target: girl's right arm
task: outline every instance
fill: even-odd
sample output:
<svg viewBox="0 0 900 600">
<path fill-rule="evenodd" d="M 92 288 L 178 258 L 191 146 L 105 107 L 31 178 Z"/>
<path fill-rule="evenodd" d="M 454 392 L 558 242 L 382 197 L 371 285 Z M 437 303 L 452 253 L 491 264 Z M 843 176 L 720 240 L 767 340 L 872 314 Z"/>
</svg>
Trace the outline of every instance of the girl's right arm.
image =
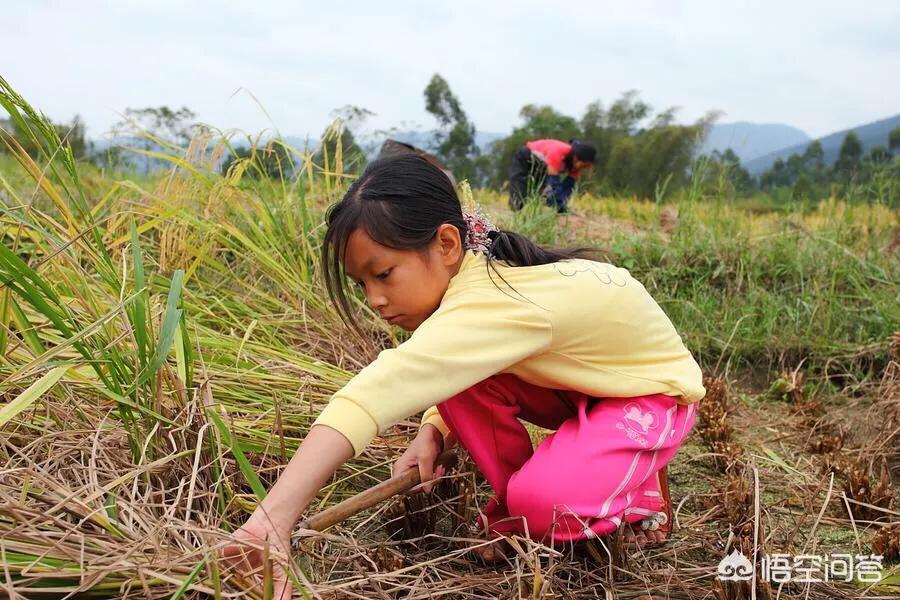
<svg viewBox="0 0 900 600">
<path fill-rule="evenodd" d="M 318 425 L 312 427 L 282 474 L 248 520 L 233 536 L 239 542 L 248 542 L 256 546 L 263 546 L 267 541 L 272 549 L 289 557 L 291 531 L 311 501 L 339 467 L 353 456 L 353 448 L 345 436 L 328 426 Z M 225 546 L 223 554 L 240 571 L 246 572 L 263 567 L 264 552 L 240 543 Z M 291 591 L 289 581 L 282 569 L 276 565 L 272 573 L 276 583 L 274 599 L 289 598 Z"/>
<path fill-rule="evenodd" d="M 260 513 L 280 529 L 292 530 L 308 505 L 339 467 L 353 456 L 353 448 L 345 436 L 328 426 L 318 425 L 312 427 L 281 475 L 254 513 L 253 518 Z"/>
</svg>

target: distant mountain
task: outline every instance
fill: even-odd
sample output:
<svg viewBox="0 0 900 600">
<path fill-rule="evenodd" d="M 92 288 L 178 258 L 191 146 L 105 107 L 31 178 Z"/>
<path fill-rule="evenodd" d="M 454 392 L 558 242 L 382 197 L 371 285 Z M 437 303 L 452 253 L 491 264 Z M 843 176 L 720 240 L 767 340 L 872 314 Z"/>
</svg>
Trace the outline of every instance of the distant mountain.
<svg viewBox="0 0 900 600">
<path fill-rule="evenodd" d="M 859 137 L 865 152 L 876 146 L 881 145 L 887 148 L 889 132 L 900 125 L 900 114 L 888 118 L 841 131 L 819 138 L 824 152 L 824 160 L 827 165 L 833 162 L 838 158 L 841 145 L 847 134 L 852 130 Z M 787 159 L 791 154 L 804 152 L 809 143 L 801 143 L 774 151 L 749 161 L 743 164 L 752 175 L 757 175 L 769 169 L 778 158 Z"/>
<path fill-rule="evenodd" d="M 806 133 L 796 128 L 782 124 L 763 124 L 747 122 L 736 122 L 713 125 L 698 152 L 700 154 L 710 154 L 716 150 L 723 152 L 730 147 L 744 163 L 780 149 L 808 142 L 810 138 Z"/>
<path fill-rule="evenodd" d="M 422 130 L 395 131 L 388 135 L 382 134 L 364 136 L 356 140 L 370 159 L 374 159 L 385 139 L 389 138 L 408 143 L 425 150 L 430 150 L 433 139 L 433 132 Z M 112 138 L 104 137 L 89 140 L 93 152 L 102 152 L 114 146 L 134 146 L 139 147 L 143 144 L 134 138 L 124 137 Z M 321 139 L 312 136 L 306 137 L 287 135 L 283 139 L 287 145 L 301 152 L 316 152 L 321 144 Z M 508 135 L 503 133 L 476 131 L 475 142 L 482 151 L 486 152 L 490 150 L 490 144 Z M 245 148 L 249 146 L 247 138 L 243 136 L 236 136 L 229 141 L 234 148 Z M 263 144 L 270 138 L 261 138 L 258 143 Z M 136 160 L 130 162 L 141 162 Z"/>
<path fill-rule="evenodd" d="M 422 149 L 428 150 L 433 142 L 433 131 L 411 130 L 399 131 L 391 133 L 389 137 L 398 141 L 413 145 Z M 476 145 L 480 148 L 482 152 L 487 152 L 494 141 L 505 137 L 509 134 L 502 133 L 478 131 L 477 129 L 475 137 Z"/>
</svg>

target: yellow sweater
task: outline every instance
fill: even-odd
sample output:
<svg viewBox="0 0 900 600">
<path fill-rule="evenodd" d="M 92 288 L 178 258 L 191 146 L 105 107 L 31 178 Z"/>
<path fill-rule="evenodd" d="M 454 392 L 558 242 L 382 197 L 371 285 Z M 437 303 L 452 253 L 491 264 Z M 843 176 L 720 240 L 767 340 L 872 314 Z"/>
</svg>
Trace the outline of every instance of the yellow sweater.
<svg viewBox="0 0 900 600">
<path fill-rule="evenodd" d="M 358 456 L 374 437 L 398 422 L 428 408 L 423 420 L 448 433 L 435 405 L 496 373 L 510 373 L 541 387 L 579 391 L 596 397 L 632 397 L 660 393 L 678 397 L 682 405 L 701 400 L 705 394 L 701 371 L 666 315 L 645 289 L 627 270 L 603 263 L 580 259 L 529 267 L 514 267 L 495 261 L 499 273 L 487 272 L 485 255 L 467 251 L 458 273 L 453 277 L 438 309 L 416 329 L 407 341 L 395 348 L 387 349 L 337 392 L 314 423 L 332 427 L 347 437 Z"/>
</svg>

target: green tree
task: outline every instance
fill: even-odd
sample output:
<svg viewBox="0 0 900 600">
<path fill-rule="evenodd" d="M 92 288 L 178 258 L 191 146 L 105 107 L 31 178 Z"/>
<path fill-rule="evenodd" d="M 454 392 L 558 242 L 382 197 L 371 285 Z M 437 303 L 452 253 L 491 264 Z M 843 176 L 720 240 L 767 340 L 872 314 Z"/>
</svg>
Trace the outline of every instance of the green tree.
<svg viewBox="0 0 900 600">
<path fill-rule="evenodd" d="M 186 146 L 190 142 L 194 129 L 197 125 L 195 113 L 185 106 L 175 110 L 167 106 L 158 107 L 126 108 L 124 112 L 124 119 L 114 125 L 111 133 L 119 145 L 136 147 L 147 153 L 165 150 L 168 147 Z M 145 173 L 155 166 L 164 162 L 145 153 L 140 163 Z"/>
<path fill-rule="evenodd" d="M 890 161 L 892 156 L 891 152 L 883 146 L 875 146 L 865 155 L 864 160 L 875 165 L 884 164 Z"/>
<path fill-rule="evenodd" d="M 447 81 L 436 73 L 429 82 L 424 91 L 426 110 L 438 120 L 439 128 L 434 134 L 433 151 L 448 167 L 457 179 L 467 179 L 475 185 L 481 183 L 476 180 L 476 160 L 481 154 L 475 140 L 476 128 L 469 120 L 459 101 L 452 92 Z"/>
<path fill-rule="evenodd" d="M 592 176 L 580 183 L 594 186 L 599 190 L 616 193 L 632 193 L 645 197 L 652 197 L 662 182 L 670 182 L 676 185 L 685 184 L 695 148 L 716 117 L 712 112 L 691 125 L 679 125 L 675 123 L 675 109 L 668 109 L 653 116 L 651 107 L 640 99 L 636 91 L 628 91 L 606 109 L 599 100 L 588 104 L 579 121 L 546 105 L 526 105 L 520 112 L 523 122 L 509 137 L 496 141 L 492 148 L 492 183 L 499 186 L 506 182 L 508 170 L 514 154 L 528 140 L 543 138 L 567 140 L 575 138 L 592 143 L 598 148 Z"/>
<path fill-rule="evenodd" d="M 609 178 L 604 177 L 615 146 L 623 139 L 637 133 L 640 123 L 650 115 L 651 107 L 640 99 L 636 90 L 631 90 L 626 92 L 606 110 L 599 99 L 588 104 L 580 121 L 580 131 L 576 136 L 594 144 L 597 149 L 597 158 L 595 162 L 594 178 L 608 186 L 612 180 L 621 181 L 624 156 L 633 156 L 632 148 L 618 152 L 616 158 L 616 176 Z M 672 124 L 664 117 L 657 124 Z"/>
<path fill-rule="evenodd" d="M 828 179 L 824 159 L 824 152 L 820 140 L 815 140 L 809 144 L 804 152 L 803 157 L 804 173 L 808 175 L 813 185 L 821 185 L 827 183 Z"/>
<path fill-rule="evenodd" d="M 760 178 L 760 184 L 763 189 L 772 190 L 776 188 L 788 185 L 792 182 L 784 159 L 778 158 L 774 162 L 771 168 L 762 174 Z"/>
<path fill-rule="evenodd" d="M 599 100 L 588 104 L 580 121 L 581 131 L 579 137 L 594 144 L 598 150 L 592 177 L 600 188 L 615 193 L 629 192 L 645 197 L 653 196 L 663 181 L 675 186 L 686 184 L 688 171 L 692 163 L 695 148 L 717 117 L 716 113 L 709 113 L 692 125 L 680 125 L 676 123 L 676 108 L 669 108 L 654 114 L 651 106 L 640 98 L 636 90 L 626 92 L 606 110 Z"/>
<path fill-rule="evenodd" d="M 595 164 L 604 168 L 608 163 L 614 142 L 615 135 L 607 128 L 607 114 L 600 100 L 595 100 L 587 105 L 580 121 L 580 134 L 587 140 L 594 144 L 597 149 L 597 156 Z"/>
<path fill-rule="evenodd" d="M 41 156 L 42 152 L 49 156 L 53 155 L 58 149 L 48 147 L 41 136 L 32 134 L 33 128 L 26 116 L 22 114 L 22 122 L 15 120 L 0 120 L 0 128 L 8 132 L 27 153 L 34 158 Z M 62 143 L 70 146 L 75 159 L 81 159 L 87 156 L 90 149 L 90 143 L 86 140 L 85 124 L 77 114 L 70 123 L 52 123 L 58 137 Z M 0 144 L 0 152 L 5 152 L 7 149 L 5 144 Z"/>
<path fill-rule="evenodd" d="M 797 201 L 804 201 L 813 199 L 814 193 L 815 193 L 812 181 L 806 172 L 802 172 L 797 179 L 792 188 L 792 198 Z"/>
<path fill-rule="evenodd" d="M 650 125 L 633 136 L 620 138 L 618 145 L 627 139 L 633 140 L 637 151 L 635 158 L 637 162 L 631 168 L 632 175 L 624 187 L 618 187 L 616 191 L 630 191 L 642 197 L 652 197 L 657 186 L 668 179 L 675 185 L 681 185 L 687 182 L 687 172 L 692 162 L 695 149 L 707 130 L 713 117 L 709 115 L 691 126 L 674 124 L 673 111 L 666 111 L 656 117 Z M 603 174 L 601 166 L 595 172 L 595 176 L 602 179 Z"/>
<path fill-rule="evenodd" d="M 840 180 L 846 182 L 850 180 L 858 169 L 863 152 L 862 145 L 857 135 L 851 131 L 845 136 L 840 149 L 838 158 L 834 165 L 834 170 Z"/>
<path fill-rule="evenodd" d="M 76 115 L 70 124 L 56 125 L 57 131 L 60 137 L 64 143 L 68 142 L 76 159 L 84 158 L 88 153 L 90 144 L 86 139 L 85 125 L 80 116 Z"/>
<path fill-rule="evenodd" d="M 166 105 L 157 107 L 133 108 L 126 108 L 124 112 L 125 119 L 114 125 L 114 134 L 124 133 L 133 135 L 142 131 L 166 143 L 185 145 L 191 140 L 193 129 L 196 125 L 196 113 L 184 106 L 174 110 Z"/>
<path fill-rule="evenodd" d="M 226 175 L 233 173 L 235 168 L 241 168 L 241 176 L 256 179 L 285 179 L 290 177 L 293 171 L 293 162 L 287 148 L 282 140 L 277 139 L 268 141 L 263 147 L 256 144 L 235 147 L 233 152 L 225 159 L 220 168 L 221 174 Z"/>
<path fill-rule="evenodd" d="M 888 146 L 891 152 L 894 153 L 900 152 L 900 125 L 891 130 L 889 134 L 889 139 Z"/>
<path fill-rule="evenodd" d="M 752 178 L 746 168 L 741 165 L 740 157 L 729 147 L 722 155 L 722 162 L 727 168 L 727 175 L 737 193 L 742 194 L 751 191 L 753 184 Z"/>
<path fill-rule="evenodd" d="M 740 159 L 731 148 L 727 148 L 724 152 L 714 151 L 708 156 L 699 156 L 693 165 L 693 177 L 702 177 L 701 186 L 705 192 L 719 198 L 733 198 L 751 191 L 753 182 L 749 173 L 740 163 Z"/>
<path fill-rule="evenodd" d="M 605 127 L 612 132 L 627 135 L 633 133 L 640 123 L 650 115 L 651 107 L 640 99 L 637 90 L 629 90 L 610 107 L 605 116 Z M 662 113 L 658 125 L 662 126 L 671 125 L 674 109 Z"/>
<path fill-rule="evenodd" d="M 805 165 L 804 156 L 799 153 L 793 153 L 788 158 L 785 164 L 789 181 L 794 182 L 801 174 L 805 172 Z"/>
<path fill-rule="evenodd" d="M 803 155 L 804 163 L 808 166 L 816 166 L 820 168 L 824 166 L 824 152 L 820 140 L 813 140 L 807 147 Z"/>
<path fill-rule="evenodd" d="M 638 153 L 634 139 L 630 137 L 624 137 L 617 142 L 612 149 L 605 171 L 605 179 L 612 188 L 616 190 L 628 190 L 632 179 L 632 170 L 635 166 Z"/>
<path fill-rule="evenodd" d="M 816 186 L 826 184 L 830 181 L 824 165 L 824 153 L 820 140 L 815 140 L 809 144 L 802 154 L 798 153 L 791 154 L 786 161 L 782 159 L 776 160 L 772 167 L 760 176 L 760 188 L 771 190 L 790 187 L 793 197 L 813 198 L 816 194 Z"/>
<path fill-rule="evenodd" d="M 892 152 L 883 146 L 876 146 L 863 155 L 863 147 L 858 136 L 852 131 L 845 136 L 837 160 L 829 167 L 824 166 L 824 153 L 820 141 L 812 141 L 802 154 L 794 153 L 787 160 L 779 159 L 760 178 L 760 188 L 770 191 L 779 191 L 779 195 L 789 192 L 790 197 L 796 199 L 814 199 L 828 193 L 839 193 L 849 196 L 883 201 L 894 197 L 894 180 L 896 176 L 896 168 L 892 163 Z"/>
<path fill-rule="evenodd" d="M 313 162 L 327 172 L 342 175 L 360 172 L 366 166 L 366 157 L 364 151 L 357 142 L 353 130 L 358 130 L 369 117 L 375 114 L 367 109 L 351 105 L 346 105 L 331 112 L 333 121 L 322 135 L 322 144 L 313 157 Z"/>
</svg>

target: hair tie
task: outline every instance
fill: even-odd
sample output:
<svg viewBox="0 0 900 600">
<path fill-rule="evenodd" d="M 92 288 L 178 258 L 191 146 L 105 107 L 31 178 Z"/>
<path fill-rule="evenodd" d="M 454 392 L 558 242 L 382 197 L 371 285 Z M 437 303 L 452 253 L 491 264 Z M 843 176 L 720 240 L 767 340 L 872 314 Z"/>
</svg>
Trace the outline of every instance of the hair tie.
<svg viewBox="0 0 900 600">
<path fill-rule="evenodd" d="M 499 230 L 481 210 L 476 207 L 473 211 L 465 210 L 461 213 L 466 224 L 466 231 L 465 250 L 473 250 L 487 254 L 489 250 L 492 239 L 498 234 Z"/>
</svg>

